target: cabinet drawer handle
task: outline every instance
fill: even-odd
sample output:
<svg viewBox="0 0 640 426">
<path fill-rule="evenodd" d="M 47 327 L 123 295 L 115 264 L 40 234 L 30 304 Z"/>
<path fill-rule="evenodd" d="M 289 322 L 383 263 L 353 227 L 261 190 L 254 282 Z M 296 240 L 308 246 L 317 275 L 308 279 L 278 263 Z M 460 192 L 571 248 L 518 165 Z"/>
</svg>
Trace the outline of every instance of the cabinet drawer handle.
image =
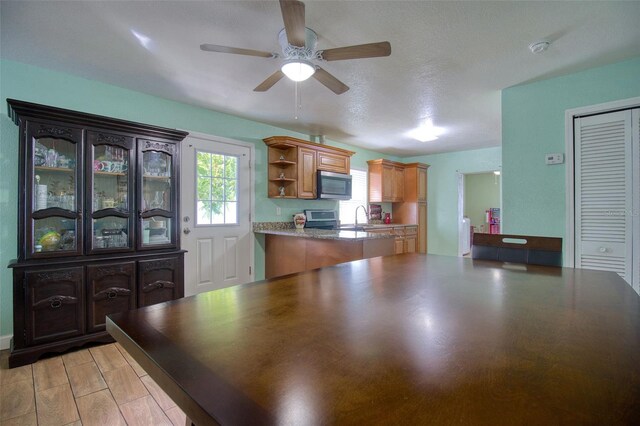
<svg viewBox="0 0 640 426">
<path fill-rule="evenodd" d="M 108 293 L 107 296 L 109 299 L 113 299 L 117 297 L 117 293 L 113 291 L 112 291 Z"/>
<path fill-rule="evenodd" d="M 50 307 L 54 309 L 60 308 L 62 305 L 63 304 L 61 300 L 59 299 L 53 299 L 52 301 L 51 299 Z"/>
</svg>

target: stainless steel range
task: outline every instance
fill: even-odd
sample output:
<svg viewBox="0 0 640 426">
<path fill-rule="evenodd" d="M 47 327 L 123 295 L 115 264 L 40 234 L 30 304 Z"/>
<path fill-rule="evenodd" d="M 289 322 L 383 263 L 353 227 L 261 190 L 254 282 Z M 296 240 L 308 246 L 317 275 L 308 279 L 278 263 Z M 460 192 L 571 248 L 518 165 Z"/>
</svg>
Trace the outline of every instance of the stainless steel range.
<svg viewBox="0 0 640 426">
<path fill-rule="evenodd" d="M 305 215 L 307 220 L 305 224 L 305 228 L 326 229 L 337 229 L 339 225 L 338 212 L 334 210 L 304 210 Z"/>
</svg>

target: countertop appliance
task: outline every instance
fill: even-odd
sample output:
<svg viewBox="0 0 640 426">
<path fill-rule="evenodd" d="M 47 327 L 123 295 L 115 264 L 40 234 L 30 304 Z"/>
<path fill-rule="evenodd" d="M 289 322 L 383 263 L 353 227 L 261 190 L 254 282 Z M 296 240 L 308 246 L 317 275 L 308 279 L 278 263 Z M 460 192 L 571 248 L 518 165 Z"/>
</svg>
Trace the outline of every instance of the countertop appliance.
<svg viewBox="0 0 640 426">
<path fill-rule="evenodd" d="M 305 215 L 307 219 L 305 224 L 305 228 L 326 229 L 338 229 L 339 219 L 338 212 L 334 210 L 304 210 Z"/>
<path fill-rule="evenodd" d="M 324 171 L 317 171 L 317 199 L 330 199 L 347 200 L 351 199 L 352 193 L 352 179 L 351 175 Z"/>
</svg>

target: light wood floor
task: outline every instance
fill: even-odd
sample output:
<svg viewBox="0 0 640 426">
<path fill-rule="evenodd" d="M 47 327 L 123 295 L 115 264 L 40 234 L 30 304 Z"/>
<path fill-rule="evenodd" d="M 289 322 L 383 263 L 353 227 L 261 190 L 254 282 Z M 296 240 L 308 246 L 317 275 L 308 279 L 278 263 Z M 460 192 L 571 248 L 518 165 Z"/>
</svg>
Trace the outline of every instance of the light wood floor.
<svg viewBox="0 0 640 426">
<path fill-rule="evenodd" d="M 81 350 L 63 355 L 41 360 L 33 364 L 7 370 L 8 351 L 0 352 L 0 424 L 4 426 L 15 425 L 25 426 L 30 425 L 101 425 L 185 425 L 185 415 L 120 345 L 114 343 Z"/>
</svg>

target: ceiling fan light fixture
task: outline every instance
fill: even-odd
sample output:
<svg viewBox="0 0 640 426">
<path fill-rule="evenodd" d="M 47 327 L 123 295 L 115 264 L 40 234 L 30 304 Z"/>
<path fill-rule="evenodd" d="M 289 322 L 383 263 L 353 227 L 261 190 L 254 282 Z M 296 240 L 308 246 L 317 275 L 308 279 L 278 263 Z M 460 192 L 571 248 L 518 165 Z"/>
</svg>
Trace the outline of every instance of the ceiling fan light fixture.
<svg viewBox="0 0 640 426">
<path fill-rule="evenodd" d="M 293 59 L 288 61 L 287 61 L 282 65 L 281 70 L 287 77 L 293 81 L 299 82 L 306 80 L 312 76 L 315 72 L 315 67 L 309 61 L 301 59 Z"/>
</svg>

